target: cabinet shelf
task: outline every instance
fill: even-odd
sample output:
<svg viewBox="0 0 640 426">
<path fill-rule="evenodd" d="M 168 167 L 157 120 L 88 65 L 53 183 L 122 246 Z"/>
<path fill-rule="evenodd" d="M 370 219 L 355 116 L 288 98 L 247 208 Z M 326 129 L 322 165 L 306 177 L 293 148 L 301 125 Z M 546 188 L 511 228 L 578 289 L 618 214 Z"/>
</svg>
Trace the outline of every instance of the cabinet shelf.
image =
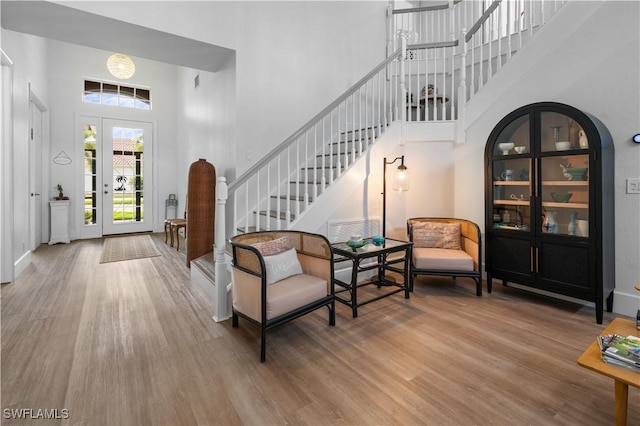
<svg viewBox="0 0 640 426">
<path fill-rule="evenodd" d="M 571 186 L 573 187 L 578 186 L 582 186 L 586 187 L 590 186 L 588 181 L 542 181 L 542 185 L 545 186 Z"/>
<path fill-rule="evenodd" d="M 544 207 L 564 208 L 583 209 L 588 209 L 589 205 L 586 203 L 574 203 L 552 202 L 553 201 L 544 202 L 543 200 L 542 205 Z"/>
<path fill-rule="evenodd" d="M 528 181 L 494 181 L 494 185 L 499 186 L 529 186 L 530 182 Z"/>
<path fill-rule="evenodd" d="M 527 200 L 519 200 L 505 199 L 507 200 L 501 199 L 496 199 L 495 201 L 494 199 L 494 204 L 507 205 L 525 206 L 529 206 L 530 202 Z M 564 204 L 566 203 L 561 203 Z"/>
</svg>

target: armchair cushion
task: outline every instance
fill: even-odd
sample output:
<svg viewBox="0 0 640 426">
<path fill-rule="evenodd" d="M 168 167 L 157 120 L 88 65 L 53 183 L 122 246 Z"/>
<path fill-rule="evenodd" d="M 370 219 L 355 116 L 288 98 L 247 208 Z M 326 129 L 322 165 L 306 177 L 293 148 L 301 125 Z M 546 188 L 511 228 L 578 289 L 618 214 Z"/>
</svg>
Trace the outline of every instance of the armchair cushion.
<svg viewBox="0 0 640 426">
<path fill-rule="evenodd" d="M 328 296 L 326 291 L 327 285 L 326 281 L 314 276 L 303 274 L 299 274 L 279 281 L 267 288 L 267 310 L 266 315 L 268 320 L 279 316 Z"/>
<path fill-rule="evenodd" d="M 413 237 L 414 247 L 450 249 L 457 250 L 461 250 L 460 237 L 460 223 L 426 222 L 416 222 L 413 226 Z"/>
<path fill-rule="evenodd" d="M 270 285 L 294 275 L 302 274 L 302 268 L 297 256 L 297 252 L 294 248 L 290 248 L 289 250 L 273 255 L 263 257 L 265 265 L 266 283 Z"/>
<path fill-rule="evenodd" d="M 308 274 L 299 274 L 279 281 L 267 287 L 266 308 L 266 319 L 269 320 L 326 297 L 327 282 L 323 279 Z M 232 271 L 233 279 L 233 304 L 234 308 L 256 321 L 261 322 L 260 278 L 233 267 Z"/>
<path fill-rule="evenodd" d="M 434 248 L 414 247 L 413 252 L 413 264 L 416 269 L 434 270 L 451 271 L 474 271 L 474 262 L 472 257 L 462 250 L 455 250 L 439 248 Z"/>
</svg>

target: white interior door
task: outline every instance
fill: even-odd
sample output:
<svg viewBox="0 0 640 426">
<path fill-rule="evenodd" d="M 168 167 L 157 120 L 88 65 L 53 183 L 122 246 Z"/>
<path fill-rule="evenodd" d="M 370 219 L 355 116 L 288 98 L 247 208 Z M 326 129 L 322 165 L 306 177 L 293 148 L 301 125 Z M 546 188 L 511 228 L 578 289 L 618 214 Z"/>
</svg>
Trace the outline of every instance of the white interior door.
<svg viewBox="0 0 640 426">
<path fill-rule="evenodd" d="M 42 157 L 42 118 L 43 112 L 35 102 L 30 102 L 31 118 L 31 128 L 29 152 L 30 161 L 29 165 L 30 171 L 29 186 L 30 184 L 30 230 L 31 228 L 30 248 L 32 251 L 36 250 L 43 241 L 42 232 Z"/>
<path fill-rule="evenodd" d="M 152 231 L 152 200 L 152 178 L 151 165 L 153 141 L 152 123 L 110 119 L 103 119 L 102 132 L 102 195 L 102 230 L 105 235 Z"/>
</svg>

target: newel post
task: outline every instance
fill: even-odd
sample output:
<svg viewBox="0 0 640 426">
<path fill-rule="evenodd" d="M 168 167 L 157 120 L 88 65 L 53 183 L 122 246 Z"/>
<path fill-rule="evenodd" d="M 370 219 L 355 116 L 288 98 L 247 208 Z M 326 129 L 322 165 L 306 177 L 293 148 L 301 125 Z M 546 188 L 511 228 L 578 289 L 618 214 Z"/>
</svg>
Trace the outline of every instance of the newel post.
<svg viewBox="0 0 640 426">
<path fill-rule="evenodd" d="M 214 253 L 215 291 L 216 297 L 214 309 L 214 321 L 219 322 L 229 318 L 228 305 L 227 286 L 230 281 L 230 275 L 227 267 L 225 255 L 226 239 L 226 218 L 225 213 L 228 194 L 228 188 L 225 177 L 219 176 L 216 180 L 216 194 L 215 227 Z"/>
</svg>

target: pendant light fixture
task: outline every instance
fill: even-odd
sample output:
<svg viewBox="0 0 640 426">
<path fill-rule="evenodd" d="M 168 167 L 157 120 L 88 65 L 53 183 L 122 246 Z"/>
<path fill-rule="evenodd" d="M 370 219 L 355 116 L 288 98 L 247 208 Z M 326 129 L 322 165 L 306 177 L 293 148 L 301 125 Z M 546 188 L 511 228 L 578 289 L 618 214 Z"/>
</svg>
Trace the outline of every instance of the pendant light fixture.
<svg viewBox="0 0 640 426">
<path fill-rule="evenodd" d="M 113 54 L 108 58 L 107 62 L 107 66 L 110 73 L 115 77 L 119 79 L 128 79 L 134 75 L 135 71 L 135 65 L 131 58 L 126 55 L 122 54 Z"/>
</svg>

